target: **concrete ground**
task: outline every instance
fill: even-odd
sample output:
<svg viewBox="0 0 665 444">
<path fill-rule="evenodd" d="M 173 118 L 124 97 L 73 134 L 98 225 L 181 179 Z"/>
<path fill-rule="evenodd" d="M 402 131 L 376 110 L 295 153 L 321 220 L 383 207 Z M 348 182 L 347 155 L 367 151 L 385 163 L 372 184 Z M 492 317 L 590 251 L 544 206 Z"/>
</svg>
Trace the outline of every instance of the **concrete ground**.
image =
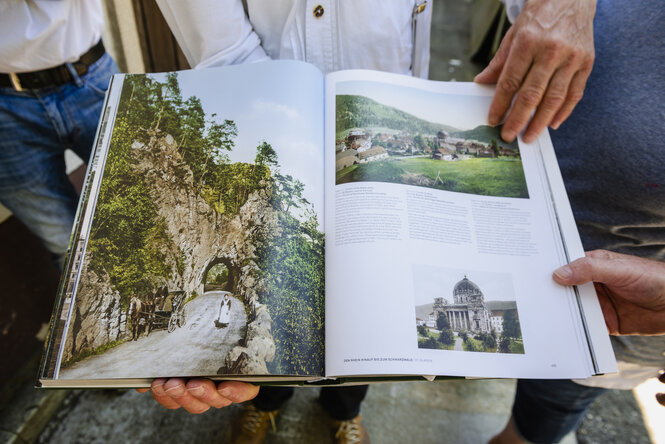
<svg viewBox="0 0 665 444">
<path fill-rule="evenodd" d="M 133 391 L 38 391 L 32 388 L 39 356 L 39 333 L 42 323 L 47 322 L 57 279 L 45 253 L 20 223 L 12 218 L 0 224 L 0 279 L 6 291 L 0 301 L 0 354 L 3 364 L 0 368 L 0 442 L 25 443 L 187 442 L 194 443 L 224 442 L 224 432 L 241 407 L 235 406 L 198 415 L 190 415 L 183 411 L 169 411 L 156 404 L 148 394 L 140 395 Z M 514 392 L 514 380 L 476 380 L 472 381 L 422 382 L 373 385 L 363 405 L 364 420 L 374 443 L 483 443 L 502 428 L 508 418 Z M 479 68 L 468 57 L 468 11 L 474 0 L 434 0 L 432 79 L 471 80 Z M 644 403 L 636 401 L 632 391 L 611 393 L 597 401 L 576 435 L 567 436 L 564 443 L 649 443 L 650 439 L 643 419 Z M 330 443 L 325 414 L 316 401 L 317 389 L 301 389 L 282 410 L 277 422 L 278 432 L 269 434 L 268 443 Z M 665 423 L 664 413 L 651 406 L 655 412 L 649 428 Z M 651 399 L 654 388 L 649 388 L 642 397 Z M 655 434 L 652 442 L 659 442 Z"/>
</svg>

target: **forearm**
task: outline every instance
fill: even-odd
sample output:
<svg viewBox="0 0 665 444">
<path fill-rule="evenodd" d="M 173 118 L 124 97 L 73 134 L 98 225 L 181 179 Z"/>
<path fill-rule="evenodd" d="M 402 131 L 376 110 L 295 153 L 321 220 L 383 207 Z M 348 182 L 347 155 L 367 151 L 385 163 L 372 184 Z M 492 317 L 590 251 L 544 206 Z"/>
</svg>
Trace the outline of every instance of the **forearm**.
<svg viewBox="0 0 665 444">
<path fill-rule="evenodd" d="M 157 0 L 158 5 L 191 66 L 198 68 L 253 62 L 270 59 L 262 48 L 259 37 L 254 31 L 245 13 L 241 0 L 194 0 L 190 1 L 174 0 Z"/>
</svg>

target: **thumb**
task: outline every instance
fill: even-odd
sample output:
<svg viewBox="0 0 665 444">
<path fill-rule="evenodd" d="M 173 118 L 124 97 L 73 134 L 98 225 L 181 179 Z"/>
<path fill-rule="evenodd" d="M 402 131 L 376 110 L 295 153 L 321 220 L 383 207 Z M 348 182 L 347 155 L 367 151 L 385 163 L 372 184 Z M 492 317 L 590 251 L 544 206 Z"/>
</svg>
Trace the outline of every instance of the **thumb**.
<svg viewBox="0 0 665 444">
<path fill-rule="evenodd" d="M 553 279 L 557 282 L 564 285 L 578 285 L 593 281 L 610 285 L 622 277 L 620 274 L 621 270 L 617 268 L 613 261 L 607 258 L 589 257 L 585 257 L 576 260 L 555 270 L 553 274 Z"/>
</svg>

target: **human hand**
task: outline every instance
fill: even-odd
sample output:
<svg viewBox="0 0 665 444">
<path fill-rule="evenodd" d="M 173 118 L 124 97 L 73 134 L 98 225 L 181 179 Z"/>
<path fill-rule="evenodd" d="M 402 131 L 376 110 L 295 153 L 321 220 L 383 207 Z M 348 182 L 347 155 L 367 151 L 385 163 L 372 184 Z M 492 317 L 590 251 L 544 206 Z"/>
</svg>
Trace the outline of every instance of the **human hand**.
<svg viewBox="0 0 665 444">
<path fill-rule="evenodd" d="M 207 411 L 210 407 L 219 408 L 225 407 L 233 403 L 240 403 L 254 398 L 259 393 L 259 387 L 248 383 L 233 381 L 225 381 L 217 383 L 207 379 L 195 379 L 187 380 L 179 378 L 164 379 L 160 378 L 153 381 L 150 389 L 136 389 L 140 393 L 151 392 L 154 399 L 160 404 L 168 409 L 177 409 L 181 407 L 190 413 L 197 414 Z"/>
<path fill-rule="evenodd" d="M 543 129 L 549 126 L 556 129 L 565 121 L 582 97 L 587 79 L 590 75 L 595 55 L 593 40 L 593 19 L 596 7 L 596 0 L 529 0 L 504 38 L 496 54 L 485 69 L 475 77 L 474 82 L 497 84 L 496 92 L 490 107 L 488 120 L 490 125 L 498 125 L 505 116 L 501 137 L 511 143 L 533 115 L 522 139 L 528 143 L 533 141 Z M 514 98 L 514 106 L 510 108 Z"/>
<path fill-rule="evenodd" d="M 586 257 L 574 261 L 556 270 L 553 275 L 554 281 L 566 285 L 576 285 L 593 281 L 595 286 L 608 330 L 612 335 L 630 335 L 634 334 L 653 335 L 665 334 L 665 263 L 603 250 L 596 250 L 586 253 Z"/>
</svg>

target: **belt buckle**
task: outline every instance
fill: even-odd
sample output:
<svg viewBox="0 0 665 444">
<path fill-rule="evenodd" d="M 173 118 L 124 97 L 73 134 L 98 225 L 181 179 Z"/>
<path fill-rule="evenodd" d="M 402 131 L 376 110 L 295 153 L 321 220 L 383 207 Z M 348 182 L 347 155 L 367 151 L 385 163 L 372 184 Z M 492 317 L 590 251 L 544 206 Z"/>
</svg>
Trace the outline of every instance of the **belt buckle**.
<svg viewBox="0 0 665 444">
<path fill-rule="evenodd" d="M 17 74 L 15 73 L 9 73 L 9 77 L 12 84 L 12 85 L 16 91 L 20 92 L 24 91 L 24 90 L 20 82 L 20 80 Z"/>
</svg>

